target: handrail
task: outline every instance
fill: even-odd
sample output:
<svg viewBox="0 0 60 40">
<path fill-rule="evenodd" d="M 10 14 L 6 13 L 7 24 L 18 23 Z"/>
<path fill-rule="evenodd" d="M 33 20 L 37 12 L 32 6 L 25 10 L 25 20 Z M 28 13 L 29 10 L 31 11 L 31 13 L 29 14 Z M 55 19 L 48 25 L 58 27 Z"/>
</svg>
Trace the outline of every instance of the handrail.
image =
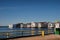
<svg viewBox="0 0 60 40">
<path fill-rule="evenodd" d="M 17 32 L 15 33 L 19 32 L 21 33 L 25 32 L 29 32 L 27 33 L 31 32 L 31 35 L 34 35 L 35 31 L 34 30 L 28 31 L 30 30 L 14 30 L 11 32 L 0 32 L 0 34 L 7 37 L 8 39 L 9 37 L 10 36 L 14 36 L 14 35 L 18 36 L 12 32 Z M 44 31 L 39 31 L 37 32 L 42 33 L 42 36 L 44 36 Z M 22 33 L 22 35 L 23 35 L 23 34 Z"/>
</svg>

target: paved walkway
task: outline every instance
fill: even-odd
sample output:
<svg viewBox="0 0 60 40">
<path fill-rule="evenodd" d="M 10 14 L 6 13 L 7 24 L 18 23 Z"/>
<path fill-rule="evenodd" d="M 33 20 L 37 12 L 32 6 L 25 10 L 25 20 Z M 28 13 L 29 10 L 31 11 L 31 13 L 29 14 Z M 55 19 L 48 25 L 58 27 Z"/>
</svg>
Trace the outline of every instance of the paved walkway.
<svg viewBox="0 0 60 40">
<path fill-rule="evenodd" d="M 60 35 L 47 35 L 43 37 L 42 36 L 38 36 L 28 37 L 21 38 L 9 39 L 10 40 L 60 40 Z"/>
</svg>

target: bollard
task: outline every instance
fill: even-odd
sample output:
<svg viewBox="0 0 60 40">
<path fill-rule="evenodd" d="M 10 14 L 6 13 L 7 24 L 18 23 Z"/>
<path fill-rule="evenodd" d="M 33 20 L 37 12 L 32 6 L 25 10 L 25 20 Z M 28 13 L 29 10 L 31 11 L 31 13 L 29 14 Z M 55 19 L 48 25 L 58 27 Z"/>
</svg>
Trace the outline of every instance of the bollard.
<svg viewBox="0 0 60 40">
<path fill-rule="evenodd" d="M 44 31 L 42 31 L 42 37 L 44 37 Z"/>
<path fill-rule="evenodd" d="M 7 34 L 7 39 L 9 36 L 8 37 L 9 33 L 7 33 Z"/>
</svg>

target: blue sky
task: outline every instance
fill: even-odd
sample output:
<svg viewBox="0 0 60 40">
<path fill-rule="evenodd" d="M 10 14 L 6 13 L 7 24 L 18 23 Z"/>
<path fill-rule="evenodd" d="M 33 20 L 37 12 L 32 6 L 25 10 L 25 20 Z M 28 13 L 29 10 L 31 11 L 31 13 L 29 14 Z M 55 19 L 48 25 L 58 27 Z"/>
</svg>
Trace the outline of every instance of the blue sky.
<svg viewBox="0 0 60 40">
<path fill-rule="evenodd" d="M 52 22 L 56 20 L 60 20 L 60 0 L 0 0 L 0 25 L 6 25 L 18 23 L 23 22 L 30 22 L 34 21 L 35 22 L 48 21 Z"/>
</svg>

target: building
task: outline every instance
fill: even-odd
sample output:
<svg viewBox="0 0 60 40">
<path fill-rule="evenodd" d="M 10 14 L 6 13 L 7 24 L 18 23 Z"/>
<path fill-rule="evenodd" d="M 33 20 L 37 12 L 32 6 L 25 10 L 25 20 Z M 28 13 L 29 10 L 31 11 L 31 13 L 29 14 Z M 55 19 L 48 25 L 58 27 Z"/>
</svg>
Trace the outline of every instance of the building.
<svg viewBox="0 0 60 40">
<path fill-rule="evenodd" d="M 55 27 L 55 24 L 50 22 L 48 22 L 48 28 Z"/>
<path fill-rule="evenodd" d="M 48 27 L 48 26 L 47 22 L 38 22 L 38 27 Z"/>
<path fill-rule="evenodd" d="M 50 34 L 54 34 L 54 30 L 55 24 L 56 23 L 48 22 L 48 33 Z"/>
<path fill-rule="evenodd" d="M 60 22 L 56 22 L 55 25 L 55 34 L 60 35 Z"/>
<path fill-rule="evenodd" d="M 25 22 L 23 25 L 23 28 L 27 28 L 27 24 Z"/>
<path fill-rule="evenodd" d="M 31 22 L 31 27 L 33 27 L 31 28 L 38 27 L 38 23 L 36 22 Z"/>
<path fill-rule="evenodd" d="M 13 28 L 13 24 L 10 24 L 9 27 L 11 30 Z"/>
<path fill-rule="evenodd" d="M 27 23 L 27 28 L 31 28 L 31 23 Z"/>
<path fill-rule="evenodd" d="M 18 24 L 14 24 L 14 28 L 22 28 L 23 27 L 23 23 L 16 23 Z"/>
<path fill-rule="evenodd" d="M 55 24 L 55 28 L 60 28 L 60 22 L 56 22 Z"/>
</svg>

